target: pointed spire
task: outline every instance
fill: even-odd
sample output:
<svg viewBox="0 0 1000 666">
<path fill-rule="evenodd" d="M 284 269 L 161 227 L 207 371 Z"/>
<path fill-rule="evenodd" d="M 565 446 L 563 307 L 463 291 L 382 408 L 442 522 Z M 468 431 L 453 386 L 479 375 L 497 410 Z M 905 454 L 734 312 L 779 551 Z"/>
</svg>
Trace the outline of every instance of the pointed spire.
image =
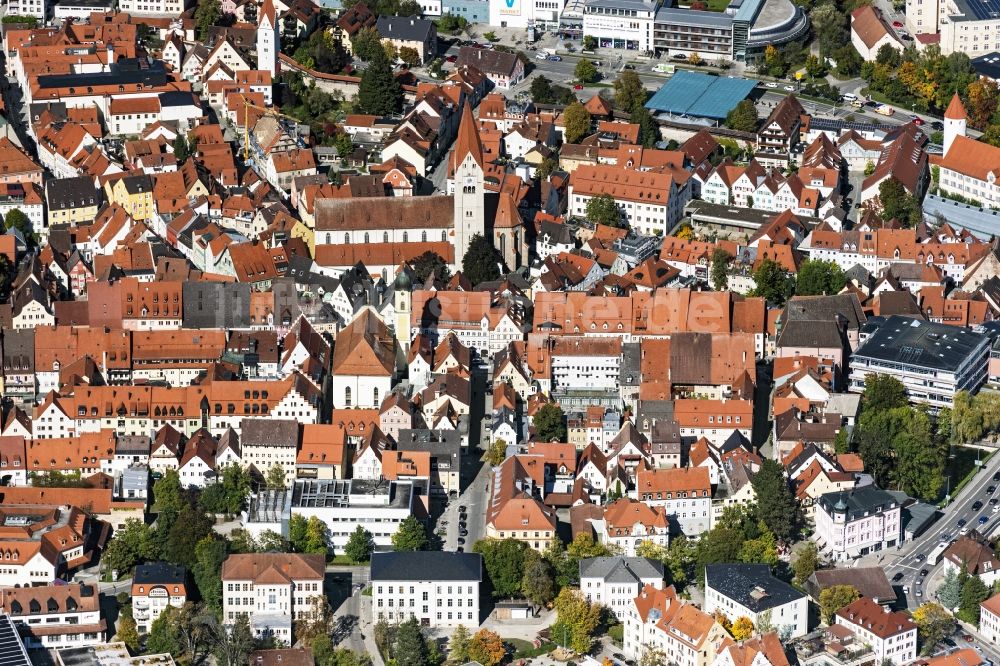
<svg viewBox="0 0 1000 666">
<path fill-rule="evenodd" d="M 523 225 L 523 221 L 518 211 L 511 194 L 505 191 L 500 193 L 496 215 L 494 224 L 494 228 L 516 228 Z"/>
<path fill-rule="evenodd" d="M 967 119 L 967 112 L 957 92 L 954 94 L 944 115 L 945 119 L 962 120 Z"/>
<path fill-rule="evenodd" d="M 453 174 L 457 168 L 464 160 L 467 155 L 471 154 L 473 158 L 480 167 L 484 167 L 483 149 L 476 122 L 472 114 L 471 104 L 466 100 L 463 109 L 457 136 L 451 158 L 450 170 Z"/>
<path fill-rule="evenodd" d="M 277 23 L 276 18 L 276 11 L 272 0 L 264 0 L 260 13 L 259 20 L 259 25 L 266 18 L 268 19 L 271 27 L 275 27 Z"/>
</svg>

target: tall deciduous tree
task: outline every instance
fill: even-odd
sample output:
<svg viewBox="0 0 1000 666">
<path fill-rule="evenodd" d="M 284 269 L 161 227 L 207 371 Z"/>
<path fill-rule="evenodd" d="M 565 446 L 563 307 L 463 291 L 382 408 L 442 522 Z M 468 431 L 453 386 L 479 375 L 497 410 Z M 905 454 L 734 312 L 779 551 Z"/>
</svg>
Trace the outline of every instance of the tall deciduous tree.
<svg viewBox="0 0 1000 666">
<path fill-rule="evenodd" d="M 409 516 L 401 522 L 397 530 L 393 535 L 391 539 L 394 551 L 418 551 L 425 550 L 428 543 L 428 539 L 425 527 L 414 516 Z"/>
<path fill-rule="evenodd" d="M 839 293 L 844 287 L 846 283 L 846 278 L 842 269 L 836 263 L 817 259 L 810 259 L 803 262 L 799 268 L 797 275 L 795 291 L 796 295 L 833 295 Z"/>
<path fill-rule="evenodd" d="M 726 121 L 726 126 L 737 131 L 748 132 L 755 132 L 759 121 L 757 110 L 753 101 L 749 100 L 742 100 L 727 114 Z"/>
<path fill-rule="evenodd" d="M 537 410 L 533 418 L 532 423 L 535 429 L 535 434 L 538 441 L 547 442 L 556 441 L 561 442 L 565 441 L 567 433 L 564 413 L 561 407 L 556 403 L 546 403 Z"/>
<path fill-rule="evenodd" d="M 554 604 L 557 615 L 556 623 L 552 626 L 551 635 L 556 642 L 580 654 L 585 654 L 589 652 L 592 645 L 594 632 L 600 623 L 601 615 L 601 608 L 599 604 L 589 602 L 579 591 L 568 588 L 564 588 L 557 597 Z"/>
<path fill-rule="evenodd" d="M 594 223 L 617 228 L 628 226 L 623 219 L 622 212 L 614 198 L 609 194 L 602 194 L 592 197 L 588 200 L 585 209 L 585 214 L 588 220 Z"/>
<path fill-rule="evenodd" d="M 195 14 L 195 20 L 198 30 L 199 39 L 203 42 L 207 40 L 211 28 L 217 24 L 222 14 L 220 0 L 204 0 L 199 2 Z"/>
<path fill-rule="evenodd" d="M 783 305 L 793 291 L 794 285 L 792 279 L 782 265 L 770 259 L 764 259 L 752 273 L 755 285 L 752 295 L 765 298 L 768 302 L 779 306 Z"/>
<path fill-rule="evenodd" d="M 630 111 L 641 105 L 645 104 L 647 96 L 647 92 L 637 72 L 633 70 L 624 70 L 614 83 L 614 99 L 616 108 L 623 111 Z"/>
<path fill-rule="evenodd" d="M 807 540 L 798 554 L 793 563 L 794 580 L 796 584 L 802 586 L 816 570 L 818 566 L 818 549 L 813 541 Z"/>
<path fill-rule="evenodd" d="M 941 640 L 951 634 L 955 626 L 955 622 L 950 613 L 937 603 L 925 602 L 913 612 L 913 619 L 917 626 L 919 635 L 922 645 L 922 654 L 929 654 Z"/>
<path fill-rule="evenodd" d="M 832 623 L 836 612 L 855 601 L 860 596 L 857 589 L 851 585 L 835 585 L 825 589 L 820 592 L 819 601 L 820 608 L 823 621 L 828 624 Z"/>
<path fill-rule="evenodd" d="M 478 662 L 484 666 L 498 666 L 507 654 L 500 636 L 487 628 L 481 628 L 469 641 L 468 651 L 470 660 Z"/>
<path fill-rule="evenodd" d="M 711 260 L 710 277 L 713 289 L 717 291 L 722 291 L 727 287 L 728 281 L 728 270 L 730 262 L 733 258 L 731 254 L 723 248 L 716 246 L 711 256 Z"/>
<path fill-rule="evenodd" d="M 552 600 L 555 594 L 555 583 L 551 566 L 543 557 L 534 551 L 526 551 L 523 565 L 524 573 L 521 583 L 521 593 L 537 606 L 543 606 Z"/>
<path fill-rule="evenodd" d="M 520 595 L 524 569 L 523 564 L 527 547 L 525 543 L 512 539 L 483 539 L 474 544 L 473 551 L 479 553 L 483 556 L 483 563 L 492 585 L 492 593 L 495 598 L 508 598 Z"/>
<path fill-rule="evenodd" d="M 574 70 L 574 73 L 576 77 L 581 83 L 586 84 L 592 83 L 598 80 L 599 74 L 596 67 L 593 62 L 588 59 L 584 58 L 579 60 Z"/>
<path fill-rule="evenodd" d="M 108 544 L 102 556 L 102 563 L 109 571 L 117 571 L 120 577 L 127 577 L 135 565 L 157 557 L 157 551 L 151 528 L 144 522 L 135 518 L 127 520 L 121 529 L 115 532 L 114 536 Z"/>
<path fill-rule="evenodd" d="M 367 562 L 374 551 L 375 545 L 372 533 L 367 530 L 362 526 L 358 525 L 350 537 L 348 542 L 345 547 L 344 554 L 354 562 Z"/>
<path fill-rule="evenodd" d="M 132 613 L 131 604 L 122 608 L 119 619 L 117 629 L 117 639 L 125 644 L 133 652 L 139 649 L 140 641 L 137 626 Z"/>
<path fill-rule="evenodd" d="M 576 144 L 589 133 L 591 129 L 591 118 L 590 114 L 584 106 L 578 102 L 574 102 L 566 107 L 563 114 L 564 122 L 564 136 L 567 143 Z"/>
<path fill-rule="evenodd" d="M 217 612 L 222 612 L 222 582 L 219 574 L 222 564 L 227 558 L 229 553 L 226 541 L 216 535 L 209 535 L 200 540 L 195 548 L 196 558 L 196 564 L 191 570 L 202 599 L 207 606 Z"/>
</svg>

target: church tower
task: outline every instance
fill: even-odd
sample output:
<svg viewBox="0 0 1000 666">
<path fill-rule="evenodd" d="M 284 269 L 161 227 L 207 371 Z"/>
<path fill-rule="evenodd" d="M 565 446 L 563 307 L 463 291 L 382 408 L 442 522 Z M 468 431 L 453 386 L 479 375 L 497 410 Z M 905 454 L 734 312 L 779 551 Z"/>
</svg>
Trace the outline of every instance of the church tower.
<svg viewBox="0 0 1000 666">
<path fill-rule="evenodd" d="M 278 72 L 278 54 L 280 50 L 280 39 L 278 27 L 277 14 L 272 0 L 265 0 L 260 11 L 256 36 L 257 44 L 257 65 L 259 70 L 271 72 L 272 77 L 276 77 Z"/>
<path fill-rule="evenodd" d="M 518 211 L 512 195 L 508 192 L 501 192 L 493 225 L 493 242 L 508 270 L 515 270 L 526 263 L 526 245 L 524 237 L 524 223 Z"/>
<path fill-rule="evenodd" d="M 957 136 L 966 136 L 967 112 L 956 91 L 944 115 L 943 144 L 943 155 L 947 155 L 954 141 Z"/>
<path fill-rule="evenodd" d="M 485 182 L 483 149 L 477 126 L 473 117 L 470 103 L 466 101 L 463 108 L 456 140 L 450 160 L 449 170 L 452 174 L 454 185 L 454 231 L 455 265 L 460 266 L 473 236 L 478 233 L 484 235 L 486 230 L 485 217 Z"/>
</svg>

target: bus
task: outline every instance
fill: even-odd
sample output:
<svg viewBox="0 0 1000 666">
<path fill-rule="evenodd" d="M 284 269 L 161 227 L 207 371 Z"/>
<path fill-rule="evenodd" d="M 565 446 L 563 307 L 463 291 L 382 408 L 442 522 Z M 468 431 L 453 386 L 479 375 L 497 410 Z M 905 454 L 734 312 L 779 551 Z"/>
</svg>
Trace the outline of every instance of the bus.
<svg viewBox="0 0 1000 666">
<path fill-rule="evenodd" d="M 933 566 L 937 564 L 945 550 L 951 545 L 951 541 L 941 541 L 929 554 L 926 561 L 929 566 Z"/>
</svg>

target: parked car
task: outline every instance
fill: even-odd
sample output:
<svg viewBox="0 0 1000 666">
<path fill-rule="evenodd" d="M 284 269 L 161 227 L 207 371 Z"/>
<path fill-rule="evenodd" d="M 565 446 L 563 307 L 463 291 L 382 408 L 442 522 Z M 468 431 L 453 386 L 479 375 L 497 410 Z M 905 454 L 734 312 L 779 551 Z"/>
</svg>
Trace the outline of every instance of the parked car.
<svg viewBox="0 0 1000 666">
<path fill-rule="evenodd" d="M 774 89 L 778 87 L 778 84 L 775 82 L 767 82 L 766 84 L 765 82 L 765 87 L 770 89 Z"/>
<path fill-rule="evenodd" d="M 924 122 L 920 117 L 915 115 L 911 115 L 911 120 L 914 124 L 918 126 L 923 126 Z"/>
<path fill-rule="evenodd" d="M 684 61 L 682 60 L 687 60 L 687 55 L 685 54 L 676 54 L 672 56 L 671 55 L 672 59 L 679 60 Z"/>
<path fill-rule="evenodd" d="M 451 56 L 447 56 L 445 60 L 449 63 L 453 63 L 457 62 L 457 58 L 458 59 L 456 55 L 449 55 Z"/>
<path fill-rule="evenodd" d="M 986 493 L 989 494 L 993 494 L 996 490 L 996 486 L 992 485 L 986 489 Z"/>
<path fill-rule="evenodd" d="M 897 583 L 903 579 L 904 575 L 902 572 L 898 572 L 892 577 L 892 581 L 893 583 Z"/>
<path fill-rule="evenodd" d="M 543 51 L 544 52 L 540 52 L 535 56 L 536 60 L 546 60 L 549 58 L 548 54 Z"/>
<path fill-rule="evenodd" d="M 977 501 L 973 503 L 972 508 L 975 512 L 979 510 L 983 507 L 983 503 L 982 502 L 977 500 Z"/>
<path fill-rule="evenodd" d="M 1000 481 L 1000 472 L 998 472 L 993 475 L 992 480 L 996 482 L 999 481 Z"/>
<path fill-rule="evenodd" d="M 573 89 L 577 91 L 582 90 L 584 86 L 581 84 L 575 84 L 573 87 Z"/>
<path fill-rule="evenodd" d="M 786 91 L 790 92 L 794 92 L 795 91 L 795 87 L 791 85 L 786 85 L 782 88 Z"/>
<path fill-rule="evenodd" d="M 553 55 L 548 57 L 549 61 L 558 62 L 559 62 L 563 59 L 559 56 L 557 55 Z"/>
<path fill-rule="evenodd" d="M 943 123 L 940 121 L 931 121 L 930 126 L 933 130 L 938 131 L 942 131 L 944 127 Z"/>
<path fill-rule="evenodd" d="M 978 521 L 978 524 L 982 526 L 983 525 L 985 525 L 988 521 L 988 517 L 986 516 L 981 516 Z"/>
<path fill-rule="evenodd" d="M 904 28 L 903 23 L 897 20 L 898 21 L 893 21 L 892 26 L 895 28 Z"/>
<path fill-rule="evenodd" d="M 922 591 L 921 589 L 916 589 L 915 593 L 915 597 L 920 598 L 923 596 Z"/>
</svg>

